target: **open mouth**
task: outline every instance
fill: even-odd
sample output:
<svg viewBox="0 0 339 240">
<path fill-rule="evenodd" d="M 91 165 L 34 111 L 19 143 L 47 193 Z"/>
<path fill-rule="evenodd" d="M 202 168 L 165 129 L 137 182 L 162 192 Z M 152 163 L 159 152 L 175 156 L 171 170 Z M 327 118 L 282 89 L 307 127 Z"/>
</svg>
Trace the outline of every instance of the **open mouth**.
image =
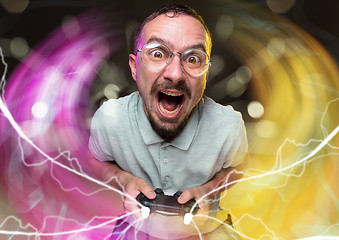
<svg viewBox="0 0 339 240">
<path fill-rule="evenodd" d="M 164 91 L 159 91 L 157 94 L 158 106 L 158 110 L 161 114 L 163 116 L 167 118 L 173 118 L 177 116 L 180 112 L 183 106 L 183 105 L 185 98 L 184 94 L 177 92 L 168 91 L 162 90 Z"/>
</svg>

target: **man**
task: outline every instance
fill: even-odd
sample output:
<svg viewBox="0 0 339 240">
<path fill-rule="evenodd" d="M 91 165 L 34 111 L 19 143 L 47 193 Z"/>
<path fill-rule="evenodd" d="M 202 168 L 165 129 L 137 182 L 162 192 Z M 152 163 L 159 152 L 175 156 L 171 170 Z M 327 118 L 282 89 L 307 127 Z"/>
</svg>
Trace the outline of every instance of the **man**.
<svg viewBox="0 0 339 240">
<path fill-rule="evenodd" d="M 153 200 L 156 196 L 154 188 L 160 188 L 169 196 L 180 190 L 183 192 L 178 199 L 179 204 L 183 204 L 192 199 L 198 200 L 206 194 L 226 183 L 240 178 L 242 174 L 229 174 L 235 170 L 241 171 L 247 156 L 247 142 L 242 117 L 230 107 L 221 106 L 209 98 L 203 96 L 207 81 L 212 43 L 210 33 L 201 17 L 189 7 L 178 5 L 168 5 L 150 15 L 140 26 L 136 33 L 135 44 L 135 52 L 129 56 L 129 64 L 133 78 L 136 82 L 139 91 L 120 99 L 107 101 L 97 111 L 93 118 L 89 148 L 95 160 L 91 162 L 104 181 L 115 177 L 123 191 L 133 198 L 141 193 Z M 182 219 L 156 214 L 148 219 L 142 221 L 139 205 L 125 198 L 124 205 L 126 213 L 136 212 L 128 221 L 136 228 L 150 235 L 166 239 L 181 238 L 199 234 L 195 228 L 184 226 Z M 208 216 L 212 206 L 208 200 L 213 200 L 225 187 L 209 195 L 199 202 L 200 213 Z M 197 219 L 199 230 L 208 235 L 213 229 L 204 227 L 208 221 Z M 226 221 L 226 214 L 222 220 Z"/>
</svg>

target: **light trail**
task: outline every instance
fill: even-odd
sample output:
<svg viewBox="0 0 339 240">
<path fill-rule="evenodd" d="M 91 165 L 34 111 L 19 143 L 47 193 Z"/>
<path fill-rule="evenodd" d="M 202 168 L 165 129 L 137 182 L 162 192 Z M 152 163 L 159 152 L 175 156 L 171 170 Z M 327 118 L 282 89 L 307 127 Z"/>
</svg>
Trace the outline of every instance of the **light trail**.
<svg viewBox="0 0 339 240">
<path fill-rule="evenodd" d="M 56 161 L 48 155 L 37 146 L 25 135 L 20 127 L 16 122 L 6 106 L 2 96 L 0 99 L 0 109 L 11 125 L 18 134 L 20 138 L 24 139 L 28 143 L 42 155 L 46 158 L 46 161 L 31 164 L 25 163 L 28 166 L 39 166 L 49 161 L 58 166 L 63 168 L 68 171 L 97 184 L 105 188 L 113 191 L 138 203 L 139 207 L 143 207 L 133 198 L 119 190 L 107 184 L 89 176 L 81 172 L 79 172 Z M 298 161 L 286 167 L 274 171 L 270 171 L 259 175 L 252 176 L 229 182 L 210 192 L 197 201 L 196 205 L 211 194 L 225 188 L 230 185 L 241 182 L 255 180 L 253 179 L 261 178 L 283 172 L 303 163 L 317 154 L 332 138 L 338 134 L 339 130 L 339 125 L 314 149 L 314 150 L 305 157 Z M 97 225 L 74 230 L 52 233 L 31 232 L 9 231 L 1 230 L 0 234 L 10 235 L 37 236 L 53 236 L 74 234 L 88 231 L 105 226 L 125 217 L 125 215 Z M 226 226 L 230 229 L 246 239 L 253 239 L 237 231 L 229 226 Z M 1 58 L 6 70 L 7 68 L 7 64 L 5 63 L 1 48 L 0 49 Z M 70 152 L 62 152 L 57 158 L 63 155 L 67 154 L 69 160 Z M 317 237 L 303 238 L 306 239 L 324 239 L 322 235 L 321 237 Z M 202 240 L 202 236 L 197 225 L 193 223 L 197 230 Z M 224 225 L 226 224 L 217 219 L 213 218 L 213 220 L 217 221 Z M 5 80 L 6 71 L 5 71 L 1 79 Z M 339 238 L 327 237 L 325 239 L 339 239 Z M 69 189 L 61 188 L 65 191 L 69 191 Z M 3 89 L 5 84 L 2 81 L 2 87 Z M 236 173 L 241 173 L 239 172 L 235 171 L 229 174 Z M 125 234 L 127 230 L 120 234 Z M 127 215 L 136 213 L 133 212 Z M 82 192 L 82 194 L 89 195 Z M 191 208 L 194 209 L 195 205 Z M 60 182 L 58 183 L 62 186 Z M 199 215 L 194 216 L 198 217 Z"/>
<path fill-rule="evenodd" d="M 339 238 L 339 236 L 311 236 L 313 237 L 300 238 L 297 240 L 338 240 Z"/>
<path fill-rule="evenodd" d="M 142 206 L 140 203 L 130 196 L 115 188 L 103 182 L 89 176 L 85 174 L 77 172 L 77 171 L 66 166 L 56 161 L 48 155 L 32 142 L 23 132 L 18 124 L 16 123 L 8 109 L 1 98 L 0 99 L 0 109 L 8 120 L 12 126 L 19 135 L 22 138 L 27 142 L 36 150 L 43 156 L 51 162 L 56 165 L 83 178 L 88 180 L 99 185 L 115 192 L 122 195 L 122 196 L 126 197 L 135 202 L 141 207 Z"/>
<path fill-rule="evenodd" d="M 273 59 L 267 57 L 266 52 L 267 51 L 259 51 L 262 56 L 260 56 L 257 58 L 252 58 L 251 55 L 253 56 L 252 52 L 251 51 L 253 48 L 255 51 L 255 47 L 252 47 L 248 40 L 250 40 L 243 35 L 240 35 L 240 41 L 236 41 L 235 47 L 237 47 L 241 50 L 237 51 L 245 57 L 243 58 L 246 58 L 251 59 L 249 65 L 253 64 L 254 65 L 253 70 L 254 70 L 258 69 L 258 66 L 255 66 L 257 64 L 260 65 L 259 63 L 265 63 L 259 67 L 261 67 L 261 68 L 259 72 L 261 73 L 263 66 L 266 68 L 271 68 L 272 71 L 267 71 L 274 73 L 271 75 L 260 75 L 261 79 L 264 79 L 264 81 L 259 84 L 259 80 L 257 83 L 253 82 L 255 86 L 255 84 L 256 84 L 264 86 L 265 85 L 265 79 L 269 79 L 272 82 L 276 81 L 278 83 L 280 83 L 276 85 L 279 86 L 279 91 L 284 93 L 283 97 L 289 98 L 293 98 L 293 96 L 288 94 L 285 94 L 289 88 L 283 88 L 283 86 L 281 86 L 281 81 L 279 81 L 278 82 L 279 78 L 275 78 L 275 74 L 281 69 L 274 68 L 269 64 L 273 64 L 275 61 L 279 61 L 278 57 Z M 320 143 L 317 148 L 313 148 L 315 149 L 309 154 L 305 157 L 293 164 L 284 168 L 278 169 L 274 168 L 273 167 L 274 171 L 264 172 L 259 174 L 260 169 L 256 171 L 258 171 L 256 176 L 251 176 L 248 174 L 243 178 L 239 180 L 241 181 L 234 181 L 231 183 L 226 184 L 221 187 L 223 188 L 231 184 L 240 182 L 249 181 L 256 179 L 265 177 L 276 174 L 277 173 L 284 175 L 291 176 L 297 176 L 293 174 L 289 174 L 284 171 L 290 170 L 295 166 L 303 163 L 307 163 L 311 158 L 314 158 L 317 153 L 324 147 L 328 144 L 328 146 L 332 147 L 329 142 L 330 140 L 325 143 L 323 142 L 330 136 L 326 136 L 328 137 Z M 300 79 L 304 80 L 303 75 L 299 75 L 297 74 L 299 69 L 297 69 L 298 63 L 297 61 L 292 61 L 293 57 L 292 52 L 298 54 L 299 56 L 298 48 L 294 45 L 290 43 L 294 43 L 290 40 L 295 40 L 295 41 L 300 43 L 300 45 L 304 44 L 303 40 L 299 42 L 299 39 L 297 35 L 289 34 L 289 35 L 281 37 L 281 40 L 286 40 L 286 48 L 288 45 L 293 47 L 289 51 L 287 58 L 289 64 L 290 62 L 290 65 L 285 65 L 281 64 L 281 65 L 286 72 L 290 72 L 291 74 L 296 73 L 296 75 L 292 77 L 294 78 L 292 79 L 299 79 L 295 81 L 300 81 Z M 280 33 L 279 32 L 279 27 L 275 28 L 275 23 L 274 21 L 270 22 L 266 22 L 266 18 L 265 17 L 264 21 L 260 21 L 254 18 L 254 13 L 252 19 L 251 17 L 251 21 L 253 19 L 257 21 L 252 21 L 254 26 L 256 24 L 253 22 L 257 22 L 257 24 L 264 23 L 266 24 L 259 26 L 265 26 L 260 28 L 265 29 L 278 30 L 274 33 Z M 336 91 L 330 87 L 324 84 L 322 85 L 315 81 L 311 83 L 317 85 L 317 87 L 316 91 L 322 92 L 320 91 L 325 87 L 326 87 L 326 91 L 331 91 L 335 94 L 338 92 Z M 97 191 L 92 193 L 93 194 L 87 194 L 82 191 L 79 190 L 81 189 L 75 188 L 67 189 L 63 187 L 62 183 L 52 175 L 56 182 L 57 180 L 63 191 L 71 191 L 76 189 L 78 191 L 82 194 L 88 196 L 89 196 L 98 192 Z M 52 160 L 50 158 L 46 158 L 47 160 L 40 163 L 32 163 L 30 164 L 24 160 L 23 156 L 22 155 L 23 162 L 26 166 L 37 167 L 50 161 Z M 334 236 L 313 236 L 315 237 L 302 238 L 305 239 L 339 239 L 338 237 Z M 71 170 L 70 172 L 79 176 L 84 177 L 82 171 L 80 170 L 81 173 L 73 169 L 75 167 L 71 166 L 70 168 L 65 166 L 66 167 L 62 167 L 67 171 Z M 319 67 L 330 66 L 327 61 L 322 61 L 324 60 L 321 56 L 321 54 L 320 54 L 316 56 L 318 61 L 322 63 L 324 64 Z M 266 39 L 260 38 L 260 37 L 264 36 L 268 36 L 270 39 L 272 36 L 271 34 L 263 35 L 260 31 L 255 35 L 260 39 L 261 39 L 264 44 L 266 43 Z M 270 232 L 269 228 L 267 226 L 270 224 L 266 225 L 260 218 L 255 218 L 252 216 L 246 214 L 242 216 L 249 216 L 254 220 L 258 220 L 265 226 L 266 230 Z M 322 95 L 318 94 L 320 95 L 314 95 L 312 99 L 316 99 L 318 105 L 316 106 L 321 106 L 320 100 Z M 315 71 L 315 70 L 318 66 L 309 65 L 308 66 L 306 61 L 305 64 L 305 69 L 311 69 Z M 308 121 L 308 117 L 306 121 L 302 121 L 300 118 L 296 120 L 300 120 L 301 124 L 302 128 L 305 122 L 306 125 L 307 121 L 309 125 L 313 126 L 312 121 Z M 2 78 L 2 82 L 0 82 L 0 86 L 1 86 L 3 93 L 4 91 L 5 79 L 5 75 L 3 75 Z M 334 81 L 338 80 L 333 77 L 330 76 L 330 74 L 324 74 L 324 79 L 331 79 Z M 280 92 L 272 90 L 273 94 L 271 94 L 278 97 L 274 98 L 279 100 L 281 95 L 276 94 Z M 5 98 L 1 99 L 0 100 L 0 104 L 4 104 L 2 105 L 7 109 L 5 101 Z M 281 74 L 281 79 L 289 79 L 287 75 Z M 55 160 L 58 158 L 53 158 L 52 161 L 52 167 L 54 166 L 53 164 L 59 163 Z M 307 92 L 311 95 L 312 91 L 308 91 L 309 89 L 310 88 L 306 88 L 302 90 L 306 92 Z M 107 186 L 105 186 L 110 180 L 103 185 L 99 184 L 99 185 L 104 187 L 104 189 L 113 190 L 105 187 Z M 291 121 L 289 126 L 295 127 L 294 123 L 298 122 L 295 122 Z M 5 66 L 5 70 L 7 70 L 7 64 L 5 64 L 3 58 L 2 59 L 2 60 Z M 202 239 L 202 235 L 200 233 L 198 227 L 197 230 L 199 233 L 200 239 Z M 65 152 L 63 153 L 66 153 L 65 157 L 70 158 L 70 153 L 69 155 Z M 8 110 L 8 112 L 12 118 L 11 120 L 15 122 L 13 117 L 10 113 Z M 305 109 L 313 109 L 310 105 Z M 294 135 L 286 131 L 288 136 Z M 257 48 L 264 49 L 266 48 L 261 46 L 261 45 Z M 328 69 L 324 68 L 324 72 L 329 72 Z M 269 236 L 270 235 L 263 234 L 261 237 Z M 294 29 L 288 29 L 286 32 L 292 31 Z M 275 37 L 280 38 L 279 34 L 276 34 Z M 307 42 L 306 44 L 305 51 L 308 51 L 307 46 Z M 315 108 L 314 107 L 315 111 L 320 111 L 320 109 Z M 304 82 L 304 86 L 308 87 L 307 83 Z M 245 46 L 240 45 L 243 42 L 245 42 Z M 338 126 L 334 131 L 338 132 Z M 289 107 L 284 104 L 283 108 L 284 107 L 288 108 Z M 324 100 L 326 103 L 327 99 L 325 96 Z M 299 174 L 300 177 L 304 172 L 304 171 Z M 297 124 L 296 127 L 297 128 L 301 126 Z M 306 133 L 309 128 L 305 127 L 306 129 Z M 29 145 L 33 142 L 28 141 Z M 26 141 L 28 140 L 26 138 L 22 138 Z M 237 11 L 233 11 L 233 12 L 237 14 Z M 47 43 L 53 43 L 53 41 L 51 41 Z M 301 116 L 296 114 L 298 118 Z M 206 194 L 206 197 L 207 196 L 212 193 L 208 193 L 210 194 Z M 332 75 L 335 76 L 339 76 L 336 74 Z M 276 109 L 280 109 L 277 107 L 273 108 Z M 318 155 L 315 159 L 319 158 L 319 156 Z M 307 98 L 307 100 L 309 100 L 312 98 Z M 254 239 L 252 238 L 246 237 L 249 239 Z M 2 116 L 3 114 L 0 111 L 0 113 Z M 280 91 L 280 88 L 284 90 Z M 262 99 L 266 99 L 263 96 Z M 304 101 L 306 102 L 310 102 L 312 101 Z M 6 114 L 5 113 L 6 118 L 8 119 Z M 61 153 L 58 157 L 62 155 L 62 153 Z M 249 28 L 247 30 L 251 31 Z M 274 102 L 272 104 L 275 106 Z M 307 114 L 303 114 L 302 116 L 303 116 Z M 301 118 L 304 120 L 305 120 L 305 118 Z M 326 132 L 324 128 L 324 132 L 328 133 Z M 86 179 L 90 181 L 92 180 L 88 179 Z M 49 63 L 46 60 L 47 64 Z M 21 128 L 18 125 L 19 129 Z M 269 61 L 266 59 L 270 59 Z M 280 72 L 284 73 L 284 71 Z M 16 119 L 16 115 L 14 115 L 15 117 Z M 304 142 L 306 141 L 302 141 L 300 142 Z M 21 139 L 20 137 L 19 140 L 21 140 Z M 298 147 L 297 143 L 296 146 Z M 119 193 L 120 195 L 120 192 L 116 192 Z M 245 234 L 244 237 L 246 238 Z M 232 16 L 232 14 L 229 15 Z M 283 24 L 285 24 L 284 21 Z M 293 67 L 296 66 L 296 68 Z M 255 71 L 252 72 L 255 73 Z M 260 13 L 259 16 L 260 18 Z M 17 80 L 19 79 L 14 79 Z M 298 100 L 300 99 L 295 99 Z M 322 138 L 321 136 L 320 139 Z M 325 155 L 328 156 L 330 155 Z M 261 207 L 263 206 L 258 206 Z"/>
<path fill-rule="evenodd" d="M 217 222 L 221 225 L 225 227 L 232 232 L 233 232 L 239 235 L 240 237 L 251 240 L 257 240 L 259 239 L 252 238 L 248 236 L 245 235 L 228 224 L 224 222 L 219 220 L 219 219 L 209 216 L 207 216 L 208 218 L 213 220 Z M 267 230 L 271 233 L 273 237 L 269 236 L 271 239 L 278 239 L 277 235 L 276 237 L 273 231 L 269 230 L 265 224 L 259 219 L 256 219 L 261 222 Z M 197 214 L 196 217 L 206 217 L 206 215 L 201 215 Z M 232 236 L 236 238 L 237 240 L 236 236 Z M 262 236 L 262 237 L 266 237 L 267 236 Z M 201 235 L 200 231 L 199 234 L 200 235 Z M 249 217 L 253 218 L 252 216 Z"/>
<path fill-rule="evenodd" d="M 339 125 L 314 149 L 314 150 L 306 156 L 300 160 L 286 167 L 273 171 L 269 171 L 265 173 L 259 175 L 242 178 L 237 180 L 226 183 L 226 184 L 219 187 L 206 194 L 197 201 L 196 202 L 192 207 L 190 212 L 193 213 L 194 208 L 198 205 L 199 201 L 200 202 L 211 194 L 219 191 L 225 188 L 230 185 L 241 182 L 249 181 L 273 175 L 284 172 L 284 171 L 292 169 L 292 168 L 301 164 L 305 162 L 309 159 L 317 154 L 324 146 L 328 144 L 331 139 L 338 134 L 339 130 Z M 236 173 L 242 173 L 244 172 L 234 171 L 233 171 L 229 174 Z"/>
<path fill-rule="evenodd" d="M 136 199 L 125 193 L 103 182 L 89 176 L 83 173 L 79 172 L 56 161 L 47 154 L 29 139 L 24 133 L 20 127 L 14 119 L 12 115 L 6 106 L 3 99 L 3 91 L 0 98 L 0 109 L 4 117 L 6 117 L 9 122 L 19 136 L 19 137 L 23 139 L 28 143 L 43 156 L 49 161 L 58 166 L 76 175 L 88 180 L 125 197 L 129 199 L 137 204 L 142 208 L 143 207 Z M 114 222 L 129 215 L 134 214 L 140 210 L 135 211 L 95 226 L 85 228 L 81 229 L 62 232 L 56 233 L 49 233 L 31 232 L 31 233 L 16 231 L 10 231 L 0 230 L 0 234 L 11 235 L 37 236 L 53 236 L 73 234 L 88 231 L 94 229 L 96 229 Z M 3 89 L 5 85 L 5 78 L 7 71 L 7 64 L 4 60 L 4 58 L 1 47 L 0 50 L 1 60 L 5 67 L 5 70 L 2 76 L 1 81 L 1 85 Z M 48 161 L 43 161 L 42 163 L 34 164 L 31 166 L 40 166 Z M 108 182 L 112 180 L 113 178 L 106 181 Z M 26 164 L 29 166 L 30 164 Z M 65 190 L 64 188 L 61 189 Z M 99 191 L 99 190 L 94 193 Z"/>
<path fill-rule="evenodd" d="M 39 232 L 37 229 L 37 232 L 28 232 L 16 231 L 12 231 L 0 230 L 0 234 L 6 235 L 21 236 L 37 236 L 41 237 L 46 236 L 44 237 L 52 236 L 69 235 L 84 232 L 91 231 L 89 230 L 97 229 L 110 224 L 114 223 L 114 222 L 124 218 L 127 216 L 134 214 L 140 211 L 137 210 L 133 212 L 132 212 L 105 222 L 97 225 L 83 228 L 74 230 L 59 232 L 49 233 Z M 29 227 L 33 227 L 31 226 L 26 226 L 25 228 Z"/>
</svg>

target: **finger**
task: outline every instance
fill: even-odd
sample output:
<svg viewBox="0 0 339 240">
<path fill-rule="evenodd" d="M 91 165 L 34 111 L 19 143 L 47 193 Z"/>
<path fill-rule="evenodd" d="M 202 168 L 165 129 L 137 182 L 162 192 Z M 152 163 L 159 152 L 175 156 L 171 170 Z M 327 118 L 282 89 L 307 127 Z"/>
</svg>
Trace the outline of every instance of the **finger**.
<svg viewBox="0 0 339 240">
<path fill-rule="evenodd" d="M 144 179 L 140 179 L 137 183 L 137 190 L 144 194 L 147 198 L 152 199 L 154 199 L 156 196 L 156 194 L 153 189 Z"/>
<path fill-rule="evenodd" d="M 187 190 L 186 190 L 179 196 L 178 201 L 178 203 L 183 204 L 184 204 L 190 200 L 194 198 L 194 196 L 192 192 L 193 191 Z"/>
<path fill-rule="evenodd" d="M 154 198 L 151 193 L 155 194 L 152 188 L 147 183 L 144 179 L 140 178 L 134 177 L 128 183 L 125 188 L 125 190 L 126 194 L 130 196 L 132 198 L 125 198 L 124 200 L 124 204 L 125 212 L 128 213 L 133 212 L 136 217 L 140 219 L 142 219 L 141 207 L 140 203 L 138 203 L 136 199 L 139 194 L 143 191 L 144 195 L 150 198 Z"/>
</svg>

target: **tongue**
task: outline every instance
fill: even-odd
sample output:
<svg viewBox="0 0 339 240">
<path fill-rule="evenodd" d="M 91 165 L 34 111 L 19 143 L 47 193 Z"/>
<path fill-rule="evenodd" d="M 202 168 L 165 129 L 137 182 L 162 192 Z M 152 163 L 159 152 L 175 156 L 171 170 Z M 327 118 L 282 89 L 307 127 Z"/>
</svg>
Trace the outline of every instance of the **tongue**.
<svg viewBox="0 0 339 240">
<path fill-rule="evenodd" d="M 178 104 L 178 97 L 173 97 L 165 95 L 163 95 L 161 100 L 162 102 L 162 106 L 168 111 L 174 111 L 176 108 Z"/>
</svg>

